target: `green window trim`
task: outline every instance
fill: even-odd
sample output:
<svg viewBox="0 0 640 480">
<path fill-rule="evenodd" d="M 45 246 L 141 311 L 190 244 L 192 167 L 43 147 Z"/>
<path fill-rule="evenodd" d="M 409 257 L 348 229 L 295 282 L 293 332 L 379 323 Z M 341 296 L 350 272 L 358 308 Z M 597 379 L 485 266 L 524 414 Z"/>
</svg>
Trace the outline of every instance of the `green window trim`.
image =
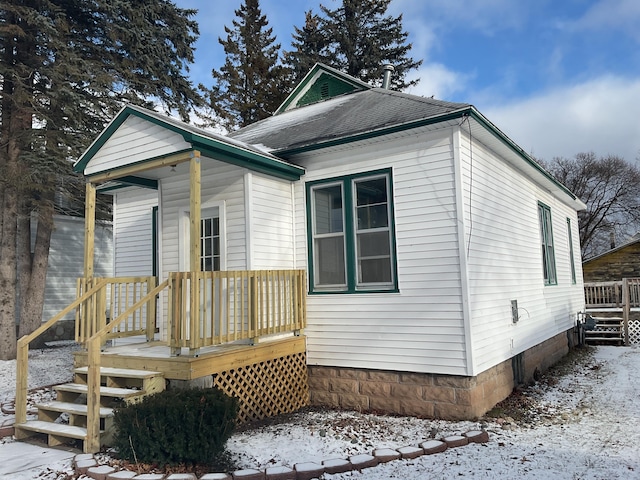
<svg viewBox="0 0 640 480">
<path fill-rule="evenodd" d="M 552 225 L 551 212 L 550 207 L 538 201 L 538 209 L 540 229 L 540 235 L 544 281 L 544 285 L 557 285 L 557 277 L 554 247 Z"/>
<path fill-rule="evenodd" d="M 571 280 L 574 285 L 577 283 L 576 278 L 576 273 L 573 244 L 572 235 L 571 219 L 567 217 L 567 229 L 569 249 L 570 263 Z"/>
<path fill-rule="evenodd" d="M 306 183 L 309 281 L 309 293 L 320 294 L 347 293 L 386 293 L 398 291 L 392 173 L 390 168 L 320 180 Z"/>
</svg>

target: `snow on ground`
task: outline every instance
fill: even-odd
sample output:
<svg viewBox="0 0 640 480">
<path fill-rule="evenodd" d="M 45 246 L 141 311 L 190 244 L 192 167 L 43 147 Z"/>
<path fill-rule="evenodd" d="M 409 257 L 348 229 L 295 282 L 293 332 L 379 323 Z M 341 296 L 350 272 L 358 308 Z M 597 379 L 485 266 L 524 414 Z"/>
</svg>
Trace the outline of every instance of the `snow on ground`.
<svg viewBox="0 0 640 480">
<path fill-rule="evenodd" d="M 357 479 L 447 479 L 460 476 L 479 479 L 563 479 L 572 480 L 629 479 L 640 478 L 640 347 L 596 347 L 593 354 L 563 375 L 538 384 L 522 393 L 522 418 L 486 418 L 476 422 L 451 422 L 403 417 L 391 417 L 357 413 L 315 410 L 289 416 L 284 420 L 265 422 L 260 426 L 234 434 L 227 445 L 238 468 L 262 468 L 335 458 L 344 458 L 361 453 L 371 453 L 373 448 L 415 445 L 424 440 L 484 428 L 491 434 L 488 444 L 472 444 L 435 455 L 391 462 L 358 472 L 324 476 L 328 480 Z M 68 452 L 43 448 L 25 447 L 9 438 L 0 441 L 0 477 L 21 480 L 33 478 L 62 480 L 71 470 L 71 458 Z M 44 385 L 68 379 L 70 348 L 60 348 L 33 352 L 30 363 L 31 386 Z M 14 389 L 15 362 L 0 362 L 0 400 L 10 398 Z M 23 451 L 28 460 L 16 454 Z"/>
</svg>

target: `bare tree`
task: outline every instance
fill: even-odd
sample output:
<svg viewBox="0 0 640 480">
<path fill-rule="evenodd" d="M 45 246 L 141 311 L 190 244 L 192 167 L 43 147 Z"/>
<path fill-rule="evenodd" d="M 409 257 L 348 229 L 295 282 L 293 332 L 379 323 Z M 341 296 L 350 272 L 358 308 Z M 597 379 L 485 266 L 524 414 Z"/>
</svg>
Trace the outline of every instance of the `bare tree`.
<svg viewBox="0 0 640 480">
<path fill-rule="evenodd" d="M 612 234 L 618 242 L 623 241 L 637 232 L 640 226 L 640 168 L 615 155 L 609 155 L 598 158 L 593 152 L 576 154 L 572 159 L 557 157 L 548 163 L 540 162 L 554 177 L 568 188 L 587 205 L 587 209 L 579 214 L 579 227 L 583 260 L 605 252 L 610 248 Z"/>
</svg>

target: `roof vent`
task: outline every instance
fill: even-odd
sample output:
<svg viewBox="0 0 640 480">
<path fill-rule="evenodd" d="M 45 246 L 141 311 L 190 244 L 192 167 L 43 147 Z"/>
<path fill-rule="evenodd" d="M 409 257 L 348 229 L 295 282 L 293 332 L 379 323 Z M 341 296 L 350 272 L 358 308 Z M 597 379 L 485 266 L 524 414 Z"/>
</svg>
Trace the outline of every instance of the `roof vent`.
<svg viewBox="0 0 640 480">
<path fill-rule="evenodd" d="M 320 95 L 322 99 L 325 99 L 329 97 L 329 83 L 327 82 L 323 82 L 320 86 Z"/>
<path fill-rule="evenodd" d="M 389 89 L 389 88 L 391 81 L 391 76 L 392 72 L 396 69 L 390 64 L 385 64 L 383 67 L 384 72 L 383 75 L 383 79 L 382 88 L 385 89 Z"/>
</svg>

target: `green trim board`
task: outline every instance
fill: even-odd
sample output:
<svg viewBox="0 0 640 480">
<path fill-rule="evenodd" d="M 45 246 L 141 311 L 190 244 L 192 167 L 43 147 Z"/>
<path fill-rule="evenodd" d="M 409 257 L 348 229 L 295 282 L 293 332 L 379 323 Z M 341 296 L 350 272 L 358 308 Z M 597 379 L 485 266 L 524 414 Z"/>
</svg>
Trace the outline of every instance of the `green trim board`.
<svg viewBox="0 0 640 480">
<path fill-rule="evenodd" d="M 299 84 L 294 89 L 274 113 L 274 115 L 284 112 L 288 110 L 331 98 L 347 93 L 355 91 L 360 91 L 373 88 L 372 86 L 364 82 L 321 63 L 316 63 Z M 329 82 L 329 90 L 327 96 L 321 93 L 323 83 Z"/>
<path fill-rule="evenodd" d="M 576 278 L 576 273 L 574 253 L 573 239 L 571 219 L 567 217 L 566 219 L 567 225 L 567 232 L 568 238 L 567 238 L 569 246 L 570 266 L 571 280 L 574 285 L 577 283 Z"/>
<path fill-rule="evenodd" d="M 152 257 L 152 275 L 158 278 L 158 258 L 159 254 L 158 247 L 158 206 L 153 206 L 151 211 L 152 219 L 152 233 L 151 231 L 152 238 L 152 249 L 151 253 Z"/>
<path fill-rule="evenodd" d="M 555 185 L 572 200 L 579 201 L 573 193 L 542 168 L 539 164 L 492 123 L 472 106 L 447 113 L 398 125 L 391 126 L 334 139 L 296 148 L 276 150 L 272 153 L 287 160 L 298 154 L 310 152 L 327 148 L 375 138 L 416 128 L 453 120 L 461 120 L 468 116 L 473 119 L 484 128 L 548 180 Z"/>
<path fill-rule="evenodd" d="M 270 159 L 244 150 L 240 151 L 234 147 L 201 137 L 194 137 L 191 141 L 194 148 L 200 151 L 202 156 L 211 158 L 283 179 L 290 180 L 299 180 L 306 172 L 304 168 L 278 160 Z"/>
<path fill-rule="evenodd" d="M 195 149 L 207 152 L 207 156 L 273 176 L 290 180 L 298 180 L 305 172 L 304 168 L 289 164 L 277 157 L 267 154 L 262 154 L 248 146 L 244 146 L 236 141 L 227 140 L 223 138 L 215 139 L 194 131 L 189 126 L 169 117 L 162 117 L 155 112 L 148 111 L 139 107 L 125 106 L 98 137 L 74 165 L 73 170 L 80 173 L 84 171 L 91 160 L 125 121 L 131 116 L 140 118 L 179 134 Z M 152 159 L 146 159 L 137 163 L 143 163 Z M 172 155 L 181 152 L 173 152 Z"/>
<path fill-rule="evenodd" d="M 539 200 L 537 209 L 538 209 L 540 232 L 540 238 L 542 262 L 544 281 L 544 285 L 557 285 L 557 272 L 555 254 L 555 244 L 553 234 L 552 220 L 551 213 L 551 208 Z"/>
<path fill-rule="evenodd" d="M 112 191 L 131 186 L 136 186 L 156 190 L 158 189 L 158 180 L 134 176 L 125 176 L 118 179 L 96 187 L 96 190 L 102 193 L 106 193 Z"/>
<path fill-rule="evenodd" d="M 383 169 L 312 181 L 305 184 L 307 221 L 307 237 L 309 281 L 309 294 L 343 294 L 366 293 L 398 293 L 398 278 L 396 246 L 393 183 L 392 168 Z M 363 183 L 370 179 L 375 181 L 376 178 L 384 178 L 386 186 L 387 225 L 383 225 L 382 231 L 388 227 L 389 245 L 389 265 L 391 278 L 390 282 L 381 282 L 358 285 L 358 256 L 357 249 L 358 235 L 363 233 L 362 227 L 358 233 L 356 222 L 356 212 L 358 208 L 371 206 L 368 204 L 358 204 L 358 200 L 354 194 L 354 184 Z M 315 220 L 314 209 L 315 204 L 313 194 L 319 187 L 339 187 L 341 204 L 339 205 L 341 218 L 340 226 L 341 230 L 335 230 L 335 238 L 341 238 L 345 253 L 344 264 L 344 283 L 325 288 L 316 286 L 315 241 L 317 236 L 314 227 Z M 336 221 L 326 217 L 327 222 Z"/>
</svg>

